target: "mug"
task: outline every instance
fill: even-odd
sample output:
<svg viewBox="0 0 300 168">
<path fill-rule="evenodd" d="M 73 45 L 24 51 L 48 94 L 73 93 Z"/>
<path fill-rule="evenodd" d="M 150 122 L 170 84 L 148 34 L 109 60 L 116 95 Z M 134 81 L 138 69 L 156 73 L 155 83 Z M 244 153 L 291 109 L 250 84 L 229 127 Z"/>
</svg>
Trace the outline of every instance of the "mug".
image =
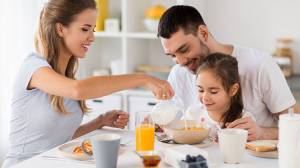
<svg viewBox="0 0 300 168">
<path fill-rule="evenodd" d="M 247 144 L 248 131 L 241 129 L 233 128 L 230 128 L 226 129 L 221 129 L 218 133 L 219 145 L 224 163 L 235 164 L 240 163 L 242 160 L 245 152 L 246 142 Z"/>
<path fill-rule="evenodd" d="M 96 164 L 96 168 L 116 168 L 117 166 L 118 153 L 119 149 L 121 136 L 116 134 L 101 134 L 99 135 L 94 136 L 91 138 L 83 141 L 82 145 L 81 146 L 84 152 L 89 155 L 94 157 Z M 88 141 L 90 141 L 92 146 L 92 151 L 88 149 L 86 145 Z"/>
</svg>

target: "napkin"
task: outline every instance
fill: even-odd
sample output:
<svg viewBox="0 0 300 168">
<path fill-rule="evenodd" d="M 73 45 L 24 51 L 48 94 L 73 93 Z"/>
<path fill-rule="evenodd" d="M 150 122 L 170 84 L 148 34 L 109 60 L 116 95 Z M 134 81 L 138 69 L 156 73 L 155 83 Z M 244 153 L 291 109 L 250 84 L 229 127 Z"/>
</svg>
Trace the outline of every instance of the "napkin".
<svg viewBox="0 0 300 168">
<path fill-rule="evenodd" d="M 201 155 L 205 158 L 207 159 L 208 158 L 208 154 L 205 150 L 189 145 L 181 145 L 179 146 L 167 148 L 163 151 L 164 157 L 164 161 L 174 167 L 179 167 L 179 166 L 178 162 L 186 159 L 186 155 L 196 156 L 200 154 Z"/>
</svg>

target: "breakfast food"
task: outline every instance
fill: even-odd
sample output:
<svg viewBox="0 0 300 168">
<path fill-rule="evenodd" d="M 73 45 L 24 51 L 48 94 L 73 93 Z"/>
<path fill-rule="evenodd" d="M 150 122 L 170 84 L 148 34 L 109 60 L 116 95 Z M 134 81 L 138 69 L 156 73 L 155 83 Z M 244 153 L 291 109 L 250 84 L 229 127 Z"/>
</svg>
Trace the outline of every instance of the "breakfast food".
<svg viewBox="0 0 300 168">
<path fill-rule="evenodd" d="M 161 159 L 159 155 L 146 155 L 142 156 L 144 166 L 147 167 L 155 167 L 160 163 Z"/>
<path fill-rule="evenodd" d="M 185 128 L 185 127 L 178 130 L 191 131 L 201 131 L 205 129 L 206 128 L 198 127 L 187 127 Z"/>
<path fill-rule="evenodd" d="M 277 150 L 277 143 L 273 141 L 264 140 L 266 141 L 260 140 L 262 141 L 253 141 L 249 142 L 246 144 L 246 148 L 256 152 L 264 152 L 273 151 Z"/>
<path fill-rule="evenodd" d="M 81 146 L 78 146 L 74 148 L 73 153 L 79 154 L 83 154 L 83 149 L 82 151 Z"/>
<path fill-rule="evenodd" d="M 85 141 L 83 144 L 83 145 L 85 149 L 88 153 L 92 153 L 92 147 L 90 142 L 89 141 Z M 84 153 L 81 146 L 77 146 L 73 149 L 73 153 L 78 154 L 83 154 Z"/>
<path fill-rule="evenodd" d="M 201 155 L 193 156 L 187 155 L 185 160 L 182 160 L 180 163 L 180 167 L 191 168 L 208 168 L 207 162 L 205 158 Z"/>
</svg>

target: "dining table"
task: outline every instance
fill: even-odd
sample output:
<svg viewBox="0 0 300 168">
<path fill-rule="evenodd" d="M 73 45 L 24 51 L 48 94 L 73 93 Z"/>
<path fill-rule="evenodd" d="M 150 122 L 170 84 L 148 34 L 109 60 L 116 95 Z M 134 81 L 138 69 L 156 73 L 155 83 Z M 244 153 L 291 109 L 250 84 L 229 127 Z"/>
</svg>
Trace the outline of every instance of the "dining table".
<svg viewBox="0 0 300 168">
<path fill-rule="evenodd" d="M 112 128 L 108 127 L 104 127 L 104 128 L 93 131 L 83 136 L 65 143 L 65 144 L 73 142 L 81 142 L 93 136 L 100 134 L 111 133 L 118 134 L 122 137 L 119 152 L 117 164 L 117 168 L 143 168 L 142 158 L 136 154 L 135 149 L 135 133 L 133 130 Z M 61 153 L 60 148 L 61 145 L 49 150 L 17 164 L 12 167 L 15 168 L 84 168 L 95 168 L 96 166 L 94 161 L 90 160 L 84 161 L 71 159 L 66 157 Z M 245 153 L 242 162 L 238 164 L 227 164 L 223 163 L 219 147 L 217 143 L 214 143 L 208 146 L 200 148 L 207 152 L 210 160 L 213 164 L 209 164 L 209 167 L 232 168 L 278 168 L 279 166 L 278 159 L 264 158 L 257 157 L 253 156 L 246 152 Z M 172 148 L 172 144 L 165 144 L 156 140 L 155 141 L 155 151 L 163 151 L 168 148 Z M 164 156 L 161 156 L 162 160 L 158 167 L 159 168 L 168 168 L 173 167 L 164 161 Z M 178 144 L 174 144 L 174 146 L 178 146 Z"/>
</svg>

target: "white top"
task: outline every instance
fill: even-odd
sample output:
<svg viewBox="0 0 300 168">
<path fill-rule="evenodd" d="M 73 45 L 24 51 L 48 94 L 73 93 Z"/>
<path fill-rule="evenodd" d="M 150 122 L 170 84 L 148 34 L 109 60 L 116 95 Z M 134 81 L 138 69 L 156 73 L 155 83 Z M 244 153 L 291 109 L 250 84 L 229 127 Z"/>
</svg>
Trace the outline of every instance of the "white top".
<svg viewBox="0 0 300 168">
<path fill-rule="evenodd" d="M 296 102 L 279 67 L 270 55 L 258 51 L 253 49 L 236 46 L 234 46 L 232 56 L 236 57 L 238 64 L 241 81 L 241 86 L 243 95 L 244 109 L 252 113 L 257 122 L 261 126 L 267 126 L 265 127 L 277 126 L 278 120 L 272 113 L 277 113 L 286 109 L 294 105 Z M 186 109 L 189 107 L 201 104 L 198 98 L 198 90 L 196 84 L 196 76 L 190 72 L 186 68 L 176 64 L 172 69 L 168 79 L 175 92 L 173 100 Z"/>
<path fill-rule="evenodd" d="M 64 102 L 66 110 L 72 114 L 67 116 L 53 110 L 49 98 L 48 94 L 37 89 L 27 90 L 27 87 L 33 73 L 41 67 L 51 67 L 45 59 L 35 54 L 32 54 L 25 59 L 17 76 L 13 89 L 12 108 L 10 124 L 10 145 L 9 152 L 5 161 L 3 167 L 7 167 L 21 161 L 46 151 L 54 147 L 64 143 L 70 140 L 77 129 L 80 125 L 82 120 L 82 111 L 78 102 L 73 100 L 67 99 Z"/>
</svg>

